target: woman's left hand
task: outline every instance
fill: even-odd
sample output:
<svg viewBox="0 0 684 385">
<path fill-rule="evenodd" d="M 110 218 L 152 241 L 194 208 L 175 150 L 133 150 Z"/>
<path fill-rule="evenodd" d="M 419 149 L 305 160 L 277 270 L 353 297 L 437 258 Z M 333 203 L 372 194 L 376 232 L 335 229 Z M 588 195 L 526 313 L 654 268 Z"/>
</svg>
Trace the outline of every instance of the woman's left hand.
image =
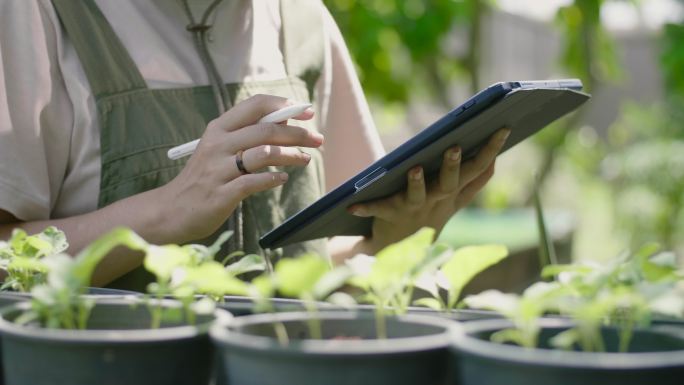
<svg viewBox="0 0 684 385">
<path fill-rule="evenodd" d="M 461 151 L 459 147 L 450 148 L 445 152 L 441 169 L 438 177 L 426 186 L 423 169 L 419 166 L 412 168 L 407 174 L 408 184 L 406 190 L 384 199 L 350 206 L 348 210 L 351 214 L 362 217 L 373 217 L 372 236 L 364 241 L 367 245 L 363 248 L 373 254 L 385 246 L 405 238 L 425 226 L 435 228 L 437 235 L 454 213 L 471 202 L 476 194 L 480 191 L 493 175 L 496 155 L 500 152 L 511 130 L 505 128 L 496 132 L 485 146 L 479 152 L 476 157 L 461 164 Z"/>
</svg>

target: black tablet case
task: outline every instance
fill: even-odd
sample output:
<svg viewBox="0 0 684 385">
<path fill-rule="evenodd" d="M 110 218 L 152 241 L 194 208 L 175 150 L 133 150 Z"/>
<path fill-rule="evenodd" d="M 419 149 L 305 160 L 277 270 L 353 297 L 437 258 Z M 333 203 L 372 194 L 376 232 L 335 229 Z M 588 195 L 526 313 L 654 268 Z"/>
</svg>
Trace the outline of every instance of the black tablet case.
<svg viewBox="0 0 684 385">
<path fill-rule="evenodd" d="M 383 198 L 404 189 L 408 170 L 417 165 L 423 165 L 426 175 L 434 175 L 439 169 L 443 158 L 442 154 L 449 148 L 457 144 L 464 150 L 464 161 L 474 156 L 479 148 L 487 141 L 490 135 L 500 128 L 507 127 L 511 128 L 511 133 L 502 151 L 506 150 L 545 127 L 550 123 L 572 111 L 589 99 L 589 95 L 578 91 L 567 89 L 517 89 L 510 92 L 501 100 L 464 123 L 372 182 L 297 228 L 290 229 L 286 235 L 277 239 L 270 239 L 265 245 L 262 238 L 262 247 L 275 248 L 302 241 L 340 235 L 370 235 L 372 219 L 353 216 L 345 210 L 353 204 Z M 305 210 L 295 215 L 303 215 Z M 349 154 L 353 156 L 352 148 Z"/>
</svg>

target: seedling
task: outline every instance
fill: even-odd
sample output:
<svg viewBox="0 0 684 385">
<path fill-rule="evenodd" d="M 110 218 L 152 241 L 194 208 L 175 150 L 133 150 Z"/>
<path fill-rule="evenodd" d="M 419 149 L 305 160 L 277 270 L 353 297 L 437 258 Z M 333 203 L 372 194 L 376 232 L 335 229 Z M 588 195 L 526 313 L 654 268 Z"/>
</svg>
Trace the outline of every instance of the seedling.
<svg viewBox="0 0 684 385">
<path fill-rule="evenodd" d="M 411 302 L 415 287 L 420 288 L 431 294 L 432 298 L 422 298 L 413 303 L 445 311 L 454 308 L 464 286 L 473 278 L 482 271 L 506 257 L 508 253 L 505 247 L 495 245 L 475 246 L 467 247 L 454 251 L 446 245 L 433 243 L 435 229 L 423 228 L 413 235 L 380 251 L 375 259 L 361 255 L 353 259 L 348 263 L 356 271 L 349 283 L 365 291 L 362 299 L 375 305 L 377 334 L 379 338 L 386 338 L 385 319 L 387 313 L 404 314 Z M 439 291 L 440 287 L 448 291 L 448 297 L 445 303 Z"/>
<path fill-rule="evenodd" d="M 440 257 L 434 260 L 433 265 L 438 266 L 443 262 L 442 266 L 434 273 L 430 267 L 423 274 L 417 284 L 431 294 L 431 298 L 423 298 L 416 300 L 413 304 L 426 306 L 436 310 L 449 311 L 453 310 L 456 306 L 462 291 L 469 282 L 482 272 L 508 256 L 508 251 L 504 245 L 479 245 L 462 247 L 454 251 L 450 249 L 442 253 Z M 441 288 L 447 291 L 447 302 L 443 300 L 437 288 Z"/>
<path fill-rule="evenodd" d="M 156 281 L 148 286 L 148 292 L 159 299 L 170 295 L 183 303 L 189 322 L 193 321 L 194 310 L 200 307 L 207 309 L 213 308 L 213 301 L 223 301 L 225 295 L 247 295 L 250 287 L 235 276 L 248 272 L 263 271 L 265 264 L 263 257 L 251 254 L 244 256 L 236 262 L 226 267 L 214 259 L 222 244 L 231 236 L 233 232 L 226 232 L 221 234 L 214 244 L 209 247 L 193 244 L 181 246 L 173 244 L 160 246 L 152 245 L 147 246 L 144 262 L 145 268 L 156 276 Z M 151 308 L 153 319 L 153 327 L 158 327 L 163 316 L 161 304 Z M 224 263 L 245 254 L 241 252 L 235 252 L 225 258 Z M 207 295 L 204 300 L 194 304 L 196 295 Z"/>
<path fill-rule="evenodd" d="M 51 226 L 37 234 L 29 235 L 22 229 L 14 229 L 8 242 L 0 241 L 0 267 L 8 273 L 0 290 L 11 290 L 21 292 L 29 292 L 34 286 L 45 283 L 48 267 L 44 261 L 45 257 L 63 252 L 69 247 L 63 232 Z"/>
<path fill-rule="evenodd" d="M 148 286 L 149 294 L 157 300 L 171 295 L 183 303 L 187 319 L 192 324 L 195 309 L 211 310 L 214 304 L 203 301 L 193 304 L 196 294 L 205 294 L 214 299 L 222 298 L 226 293 L 244 295 L 248 293 L 248 286 L 234 276 L 241 272 L 258 270 L 259 260 L 253 256 L 245 256 L 250 260 L 237 262 L 227 268 L 212 259 L 230 233 L 223 234 L 213 246 L 207 247 L 200 245 L 169 245 L 159 246 L 149 244 L 130 230 L 122 228 L 116 229 L 95 241 L 74 258 L 60 252 L 66 249 L 66 242 L 62 233 L 53 228 L 33 239 L 18 231 L 9 243 L 13 256 L 24 264 L 28 261 L 40 267 L 38 279 L 43 282 L 33 288 L 32 308 L 17 319 L 19 323 L 37 322 L 46 327 L 71 329 L 85 328 L 90 311 L 94 304 L 93 300 L 83 296 L 97 264 L 116 246 L 125 246 L 134 250 L 143 251 L 145 255 L 144 266 L 155 275 L 156 281 Z M 161 301 L 148 301 L 153 327 L 159 327 L 163 316 L 175 315 L 171 313 L 164 314 Z M 9 253 L 5 247 L 5 254 Z"/>
<path fill-rule="evenodd" d="M 37 322 L 41 325 L 48 328 L 77 329 L 85 328 L 90 311 L 94 304 L 93 300 L 84 297 L 86 286 L 90 284 L 93 272 L 98 263 L 114 248 L 118 246 L 125 246 L 134 250 L 142 250 L 146 247 L 147 243 L 129 229 L 118 228 L 98 239 L 87 247 L 74 258 L 62 253 L 46 255 L 42 260 L 49 272 L 45 282 L 34 287 L 31 292 L 33 296 L 30 310 L 21 315 L 16 322 L 21 323 Z"/>
<path fill-rule="evenodd" d="M 530 348 L 536 347 L 539 333 L 539 318 L 548 313 L 567 315 L 575 321 L 576 326 L 560 333 L 551 340 L 551 344 L 560 349 L 571 349 L 578 346 L 585 351 L 605 351 L 600 328 L 606 324 L 616 326 L 619 332 L 619 351 L 627 351 L 634 327 L 648 325 L 653 314 L 666 314 L 684 317 L 684 295 L 678 292 L 677 282 L 684 280 L 684 274 L 678 270 L 675 257 L 672 253 L 660 252 L 658 245 L 648 244 L 633 255 L 626 253 L 604 263 L 583 263 L 560 265 L 555 263 L 555 254 L 544 221 L 543 207 L 535 190 L 535 205 L 540 235 L 541 277 L 553 281 L 549 283 L 540 282 L 532 285 L 521 296 L 490 290 L 464 300 L 469 307 L 497 311 L 513 322 L 514 328 L 503 330 L 493 334 L 491 338 L 494 342 L 511 342 Z"/>
<path fill-rule="evenodd" d="M 465 302 L 469 307 L 497 311 L 512 321 L 516 327 L 493 334 L 492 340 L 496 342 L 512 342 L 527 347 L 535 347 L 539 331 L 538 318 L 547 313 L 567 315 L 575 321 L 576 326 L 557 335 L 550 341 L 556 348 L 569 349 L 579 346 L 583 351 L 605 351 L 601 333 L 601 326 L 614 325 L 618 330 L 620 338 L 619 351 L 627 351 L 635 326 L 648 326 L 654 314 L 684 317 L 684 297 L 677 287 L 678 282 L 684 281 L 684 274 L 678 270 L 674 256 L 670 253 L 659 253 L 656 245 L 647 245 L 634 255 L 625 254 L 601 264 L 591 263 L 546 266 L 541 274 L 545 278 L 558 277 L 555 281 L 548 283 L 541 282 L 533 285 L 525 291 L 522 297 L 512 294 L 506 294 L 496 291 L 487 291 L 475 296 L 466 297 Z"/>
</svg>

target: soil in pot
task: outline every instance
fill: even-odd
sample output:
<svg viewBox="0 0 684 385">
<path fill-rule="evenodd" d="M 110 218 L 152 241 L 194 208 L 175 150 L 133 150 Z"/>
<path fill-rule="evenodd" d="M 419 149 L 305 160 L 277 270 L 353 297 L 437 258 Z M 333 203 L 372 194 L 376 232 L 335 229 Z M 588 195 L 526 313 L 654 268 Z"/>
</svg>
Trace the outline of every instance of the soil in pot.
<svg viewBox="0 0 684 385">
<path fill-rule="evenodd" d="M 543 330 L 539 337 L 539 348 L 532 349 L 490 342 L 489 337 L 495 332 L 511 326 L 510 322 L 503 320 L 492 320 L 471 322 L 454 331 L 452 349 L 456 372 L 454 384 L 467 385 L 511 385 L 544 384 L 567 385 L 573 384 L 592 385 L 626 385 L 647 384 L 670 385 L 681 384 L 684 377 L 684 339 L 678 330 L 660 331 L 656 328 L 635 330 L 628 352 L 618 353 L 618 333 L 612 328 L 601 329 L 607 352 L 590 352 L 554 350 L 550 348 L 549 339 L 572 325 L 567 320 L 547 319 L 542 322 Z"/>
<path fill-rule="evenodd" d="M 319 314 L 323 339 L 309 339 L 309 330 L 306 322 L 309 316 L 305 313 L 289 313 L 254 315 L 236 318 L 229 327 L 216 325 L 211 330 L 212 338 L 219 349 L 230 384 L 251 385 L 299 385 L 316 384 L 339 385 L 362 384 L 389 385 L 418 384 L 431 385 L 447 383 L 448 353 L 447 349 L 449 330 L 454 326 L 452 322 L 435 317 L 407 316 L 387 319 L 387 333 L 389 338 L 381 340 L 375 339 L 375 320 L 371 312 L 326 312 Z M 274 330 L 274 324 L 280 322 L 286 330 L 291 342 L 284 347 L 277 341 Z"/>
<path fill-rule="evenodd" d="M 12 322 L 27 304 L 20 304 L 5 309 L 0 320 L 0 330 L 3 334 L 2 345 L 6 384 L 17 385 L 67 384 L 74 385 L 106 385 L 123 384 L 130 385 L 209 384 L 213 361 L 213 350 L 207 333 L 210 325 L 217 318 L 230 317 L 222 309 L 208 315 L 197 315 L 194 325 L 190 326 L 183 320 L 163 323 L 159 329 L 150 329 L 151 317 L 147 307 L 131 300 L 112 299 L 98 301 L 92 311 L 86 330 L 66 330 L 46 329 L 28 325 L 18 325 Z M 168 302 L 165 306 L 179 306 Z"/>
</svg>

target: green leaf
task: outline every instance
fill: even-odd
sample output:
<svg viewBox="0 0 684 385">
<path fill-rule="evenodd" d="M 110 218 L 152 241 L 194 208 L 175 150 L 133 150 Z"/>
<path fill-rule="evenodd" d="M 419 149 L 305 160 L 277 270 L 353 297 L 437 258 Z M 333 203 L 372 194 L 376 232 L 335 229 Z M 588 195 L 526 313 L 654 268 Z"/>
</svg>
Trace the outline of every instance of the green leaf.
<svg viewBox="0 0 684 385">
<path fill-rule="evenodd" d="M 353 257 L 345 260 L 345 266 L 351 269 L 353 274 L 348 281 L 348 284 L 355 286 L 365 291 L 370 290 L 370 285 L 368 278 L 376 261 L 376 258 L 365 254 L 358 254 Z"/>
<path fill-rule="evenodd" d="M 233 236 L 233 231 L 229 230 L 220 234 L 215 242 L 209 247 L 208 251 L 211 256 L 215 256 L 220 250 L 221 246 L 229 239 Z"/>
<path fill-rule="evenodd" d="M 328 271 L 318 280 L 314 286 L 312 293 L 314 299 L 319 300 L 329 296 L 334 291 L 342 287 L 353 274 L 353 272 L 349 267 L 342 265 Z"/>
<path fill-rule="evenodd" d="M 339 306 L 346 309 L 352 309 L 357 306 L 356 300 L 350 295 L 346 293 L 342 292 L 335 292 L 329 296 L 325 301 L 334 305 Z"/>
<path fill-rule="evenodd" d="M 12 250 L 14 255 L 22 255 L 27 256 L 24 250 L 24 246 L 28 237 L 28 235 L 24 230 L 19 228 L 15 228 L 12 232 L 9 242 L 9 244 Z"/>
<path fill-rule="evenodd" d="M 425 297 L 427 298 L 420 298 L 414 301 L 412 305 L 426 307 L 437 311 L 441 311 L 444 310 L 443 306 L 441 302 L 435 298 L 431 298 Z"/>
<path fill-rule="evenodd" d="M 453 308 L 460 295 L 461 292 L 465 285 L 481 272 L 505 258 L 508 254 L 507 247 L 500 245 L 483 245 L 481 246 L 469 246 L 461 248 L 455 251 L 447 262 L 442 266 L 441 271 L 450 283 L 448 304 L 448 308 Z"/>
<path fill-rule="evenodd" d="M 18 256 L 36 258 L 41 258 L 48 255 L 62 252 L 68 248 L 68 244 L 64 233 L 51 225 L 41 232 L 30 236 L 23 230 L 18 228 L 14 229 L 9 244 L 13 255 Z"/>
<path fill-rule="evenodd" d="M 192 260 L 192 255 L 180 246 L 171 244 L 162 246 L 150 245 L 147 249 L 144 261 L 144 267 L 150 272 L 156 276 L 159 282 L 167 282 L 171 280 L 172 275 L 176 269 L 183 267 L 190 267 Z"/>
<path fill-rule="evenodd" d="M 415 278 L 425 274 L 432 274 L 451 258 L 451 255 L 453 251 L 449 245 L 442 243 L 432 245 L 428 250 L 426 258 L 422 262 L 417 265 L 412 274 Z"/>
<path fill-rule="evenodd" d="M 8 266 L 8 270 L 14 270 L 12 271 L 22 270 L 27 271 L 33 273 L 46 273 L 48 269 L 46 265 L 42 260 L 34 258 L 22 257 L 14 257 L 10 262 Z"/>
<path fill-rule="evenodd" d="M 573 328 L 574 329 L 569 329 L 559 333 L 551 338 L 549 341 L 550 345 L 558 349 L 572 351 L 574 347 L 579 342 L 580 336 L 577 330 Z"/>
<path fill-rule="evenodd" d="M 541 277 L 545 279 L 555 277 L 562 273 L 570 272 L 572 273 L 587 274 L 595 270 L 589 266 L 585 265 L 571 264 L 565 264 L 563 265 L 559 264 L 557 265 L 548 265 L 543 268 L 541 273 Z"/>
<path fill-rule="evenodd" d="M 312 294 L 316 284 L 330 268 L 328 262 L 319 256 L 311 254 L 307 254 L 296 258 L 281 259 L 275 267 L 275 275 L 277 278 L 278 288 L 283 295 L 290 297 L 300 298 L 307 294 Z"/>
<path fill-rule="evenodd" d="M 132 230 L 125 228 L 117 228 L 99 238 L 89 245 L 74 258 L 76 263 L 74 267 L 73 276 L 80 281 L 83 286 L 90 284 L 92 274 L 95 268 L 106 255 L 117 246 L 125 246 L 133 250 L 145 250 L 147 243 Z"/>
<path fill-rule="evenodd" d="M 259 298 L 267 298 L 272 297 L 275 291 L 275 286 L 274 279 L 271 275 L 267 274 L 263 274 L 253 279 L 251 283 L 249 295 Z"/>
<path fill-rule="evenodd" d="M 375 262 L 370 273 L 367 278 L 370 287 L 378 293 L 385 292 L 391 287 L 402 286 L 409 273 L 424 260 L 428 253 L 429 248 L 434 238 L 435 230 L 431 228 L 423 228 L 414 234 L 396 243 L 386 247 L 377 254 Z"/>
<path fill-rule="evenodd" d="M 229 265 L 224 268 L 232 275 L 235 276 L 246 273 L 258 271 L 261 272 L 266 269 L 266 263 L 264 257 L 256 254 L 248 254 L 236 262 Z"/>
<path fill-rule="evenodd" d="M 680 279 L 678 272 L 677 259 L 675 254 L 670 252 L 662 252 L 641 260 L 640 268 L 645 279 L 650 282 L 671 281 L 675 281 Z"/>
<path fill-rule="evenodd" d="M 517 313 L 520 300 L 520 296 L 513 294 L 506 294 L 496 290 L 487 290 L 479 294 L 467 296 L 464 300 L 465 304 L 470 308 L 475 309 L 491 310 L 499 313 L 510 319 L 514 319 Z"/>
<path fill-rule="evenodd" d="M 503 344 L 508 343 L 514 343 L 521 346 L 526 346 L 527 344 L 526 340 L 521 330 L 517 329 L 510 328 L 498 331 L 494 333 L 489 337 L 492 342 Z"/>
<path fill-rule="evenodd" d="M 210 261 L 195 267 L 185 268 L 185 274 L 183 279 L 181 285 L 189 285 L 193 287 L 196 293 L 205 294 L 217 297 L 222 297 L 228 295 L 248 295 L 248 285 L 244 282 L 232 276 L 221 263 L 214 261 Z"/>
<path fill-rule="evenodd" d="M 437 272 L 427 273 L 427 272 L 416 278 L 413 283 L 415 287 L 420 289 L 430 294 L 435 298 L 439 297 L 439 288 L 440 286 L 438 280 Z"/>
<path fill-rule="evenodd" d="M 53 226 L 49 226 L 41 233 L 37 235 L 51 244 L 51 249 L 50 254 L 55 254 L 63 252 L 67 250 L 69 245 L 67 241 L 65 233 Z"/>
</svg>

